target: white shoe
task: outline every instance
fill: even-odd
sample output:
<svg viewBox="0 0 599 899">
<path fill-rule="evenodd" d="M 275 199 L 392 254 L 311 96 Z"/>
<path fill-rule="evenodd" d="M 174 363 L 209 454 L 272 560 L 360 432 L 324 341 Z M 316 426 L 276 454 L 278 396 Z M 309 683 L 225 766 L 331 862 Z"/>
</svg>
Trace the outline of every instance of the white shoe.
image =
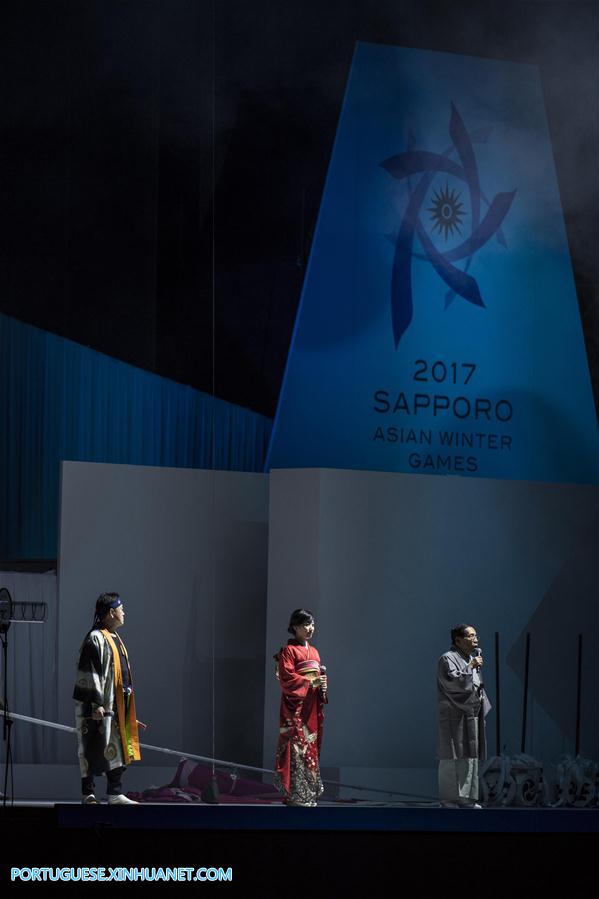
<svg viewBox="0 0 599 899">
<path fill-rule="evenodd" d="M 474 809 L 481 809 L 484 807 L 478 803 L 474 801 L 470 802 L 463 802 L 459 804 L 460 809 L 461 808 Z"/>
<path fill-rule="evenodd" d="M 116 795 L 108 795 L 107 799 L 108 805 L 120 805 L 139 804 L 137 801 L 129 799 L 126 795 L 122 794 Z"/>
<path fill-rule="evenodd" d="M 99 804 L 94 794 L 89 794 L 82 797 L 82 804 L 87 805 Z"/>
</svg>

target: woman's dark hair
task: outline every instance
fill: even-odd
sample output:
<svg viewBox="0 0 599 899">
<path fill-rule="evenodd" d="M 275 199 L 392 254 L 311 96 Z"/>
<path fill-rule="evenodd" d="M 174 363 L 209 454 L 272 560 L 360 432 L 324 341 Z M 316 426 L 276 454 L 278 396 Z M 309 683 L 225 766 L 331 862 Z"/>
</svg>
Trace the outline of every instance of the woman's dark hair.
<svg viewBox="0 0 599 899">
<path fill-rule="evenodd" d="M 96 601 L 93 628 L 100 624 L 110 608 L 113 608 L 115 601 L 120 599 L 119 594 L 114 592 L 107 592 L 101 594 Z"/>
<path fill-rule="evenodd" d="M 311 611 L 299 608 L 293 611 L 291 615 L 288 628 L 288 632 L 294 636 L 295 636 L 295 627 L 314 623 L 314 617 Z"/>
<path fill-rule="evenodd" d="M 455 626 L 451 629 L 451 641 L 455 646 L 455 640 L 457 636 L 463 638 L 467 629 L 473 626 L 465 623 L 462 623 Z"/>
</svg>

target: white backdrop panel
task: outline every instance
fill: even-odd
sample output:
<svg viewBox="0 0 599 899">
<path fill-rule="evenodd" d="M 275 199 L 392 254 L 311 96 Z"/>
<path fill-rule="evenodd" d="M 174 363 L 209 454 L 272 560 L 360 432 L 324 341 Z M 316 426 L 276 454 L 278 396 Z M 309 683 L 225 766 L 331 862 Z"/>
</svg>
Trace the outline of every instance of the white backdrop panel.
<svg viewBox="0 0 599 899">
<path fill-rule="evenodd" d="M 75 664 L 82 638 L 91 625 L 95 600 L 101 591 L 119 591 L 126 607 L 126 621 L 122 634 L 130 654 L 138 698 L 138 717 L 150 724 L 144 742 L 201 754 L 255 764 L 261 760 L 267 541 L 268 477 L 262 474 L 68 462 L 62 465 L 59 577 L 59 718 L 68 724 L 73 718 L 72 694 Z M 147 764 L 175 765 L 176 760 L 154 754 Z M 70 761 L 66 750 L 61 761 Z"/>
<path fill-rule="evenodd" d="M 494 700 L 494 631 L 501 633 L 502 746 L 508 753 L 519 752 L 522 699 L 523 633 L 531 630 L 531 676 L 526 750 L 548 760 L 573 749 L 577 632 L 585 634 L 582 751 L 599 757 L 599 737 L 593 701 L 598 671 L 599 631 L 594 593 L 597 581 L 597 489 L 579 486 L 341 470 L 273 470 L 270 487 L 269 575 L 264 760 L 272 765 L 278 722 L 279 688 L 272 674 L 271 654 L 284 642 L 290 610 L 304 605 L 318 617 L 315 643 L 328 670 L 330 689 L 322 762 L 328 768 L 369 768 L 367 782 L 373 785 L 373 769 L 386 769 L 384 786 L 389 787 L 387 770 L 434 767 L 436 750 L 435 679 L 437 657 L 448 647 L 450 625 L 463 621 L 476 624 L 487 661 L 485 676 L 489 693 Z M 493 712 L 489 720 L 490 750 L 495 750 L 495 726 Z"/>
</svg>

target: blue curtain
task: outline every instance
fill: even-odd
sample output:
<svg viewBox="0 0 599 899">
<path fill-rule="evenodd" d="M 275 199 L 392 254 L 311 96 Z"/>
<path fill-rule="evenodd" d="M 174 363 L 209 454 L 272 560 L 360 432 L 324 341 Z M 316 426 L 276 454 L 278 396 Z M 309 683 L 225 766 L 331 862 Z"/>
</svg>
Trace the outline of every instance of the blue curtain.
<svg viewBox="0 0 599 899">
<path fill-rule="evenodd" d="M 229 470 L 263 471 L 272 422 L 268 418 L 145 371 L 0 314 L 0 560 L 56 558 L 60 460 L 70 460 Z"/>
</svg>

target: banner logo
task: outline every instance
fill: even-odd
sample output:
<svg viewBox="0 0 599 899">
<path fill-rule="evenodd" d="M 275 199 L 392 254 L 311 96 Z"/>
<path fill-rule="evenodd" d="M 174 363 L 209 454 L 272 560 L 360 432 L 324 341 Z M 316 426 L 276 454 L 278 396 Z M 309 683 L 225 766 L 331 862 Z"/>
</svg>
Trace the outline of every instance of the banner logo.
<svg viewBox="0 0 599 899">
<path fill-rule="evenodd" d="M 396 350 L 413 317 L 412 261 L 414 257 L 429 262 L 449 288 L 445 296 L 445 309 L 459 296 L 479 307 L 485 306 L 478 283 L 468 272 L 475 255 L 494 235 L 501 246 L 508 248 L 501 226 L 512 205 L 516 190 L 499 193 L 490 202 L 480 187 L 479 171 L 473 145 L 487 142 L 492 129 L 484 128 L 469 134 L 457 109 L 452 102 L 449 126 L 450 145 L 441 153 L 415 149 L 415 138 L 409 134 L 407 151 L 391 157 L 379 164 L 393 177 L 408 184 L 409 198 L 396 239 L 391 281 L 391 310 L 393 334 Z M 470 203 L 470 233 L 459 245 L 444 253 L 436 247 L 421 221 L 422 208 L 434 180 L 441 172 L 461 181 L 467 186 Z M 427 210 L 432 221 L 432 231 L 447 240 L 455 234 L 460 235 L 465 216 L 464 204 L 458 191 L 447 183 L 435 192 Z M 414 252 L 415 235 L 419 241 L 424 253 Z M 463 269 L 454 264 L 466 260 Z M 412 183 L 413 176 L 421 176 L 416 183 Z"/>
</svg>

